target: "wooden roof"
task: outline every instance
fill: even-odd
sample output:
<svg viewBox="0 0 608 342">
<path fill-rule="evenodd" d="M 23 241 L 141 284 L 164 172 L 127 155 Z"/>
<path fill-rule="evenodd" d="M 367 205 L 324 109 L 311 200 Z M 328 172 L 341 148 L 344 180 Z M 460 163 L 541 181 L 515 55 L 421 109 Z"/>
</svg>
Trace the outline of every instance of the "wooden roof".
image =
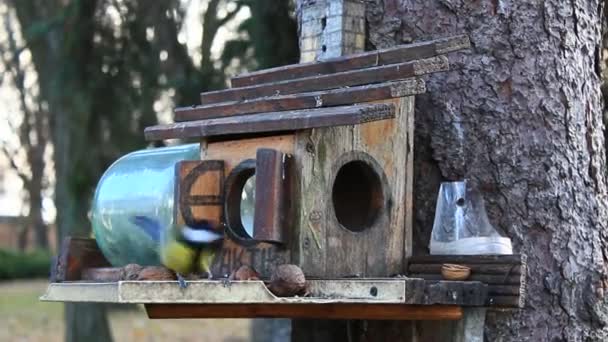
<svg viewBox="0 0 608 342">
<path fill-rule="evenodd" d="M 201 93 L 201 105 L 175 109 L 175 123 L 148 127 L 145 131 L 146 140 L 207 137 L 224 135 L 287 131 L 314 128 L 358 124 L 366 122 L 393 118 L 395 109 L 390 105 L 365 105 L 360 103 L 419 94 L 425 92 L 425 83 L 420 77 L 425 74 L 449 70 L 448 58 L 443 54 L 470 47 L 468 36 L 456 36 L 431 41 L 405 45 L 317 62 L 291 65 L 239 75 L 232 79 L 232 88 Z"/>
</svg>

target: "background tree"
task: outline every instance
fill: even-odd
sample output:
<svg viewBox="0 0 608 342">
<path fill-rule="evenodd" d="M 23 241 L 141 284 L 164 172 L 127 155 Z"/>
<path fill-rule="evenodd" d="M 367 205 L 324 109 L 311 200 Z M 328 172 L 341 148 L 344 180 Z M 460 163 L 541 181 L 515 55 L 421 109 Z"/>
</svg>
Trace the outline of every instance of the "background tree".
<svg viewBox="0 0 608 342">
<path fill-rule="evenodd" d="M 159 104 L 162 96 L 171 96 L 177 105 L 189 105 L 199 103 L 199 92 L 224 87 L 228 68 L 214 60 L 210 51 L 220 27 L 227 24 L 246 3 L 238 1 L 210 0 L 205 2 L 206 8 L 200 14 L 203 30 L 199 61 L 194 60 L 198 55 L 191 56 L 180 34 L 186 17 L 184 2 L 176 0 L 159 1 L 127 0 L 7 0 L 17 17 L 26 48 L 30 52 L 38 83 L 40 101 L 46 105 L 49 120 L 56 178 L 55 199 L 59 236 L 87 236 L 90 232 L 90 224 L 87 217 L 91 197 L 96 183 L 109 164 L 125 153 L 145 146 L 142 132 L 144 127 L 155 124 L 157 120 L 155 104 Z M 67 325 L 67 341 L 106 341 L 112 339 L 103 307 L 92 304 L 67 304 L 65 312 Z M 230 62 L 238 66 L 239 56 L 235 54 Z M 273 36 L 263 37 L 272 41 Z M 293 62 L 285 58 L 284 63 Z"/>
<path fill-rule="evenodd" d="M 10 166 L 22 181 L 26 196 L 24 200 L 28 208 L 28 220 L 18 233 L 18 247 L 22 251 L 26 248 L 29 230 L 33 228 L 35 236 L 35 247 L 46 250 L 49 246 L 46 224 L 43 219 L 43 193 L 49 186 L 48 181 L 45 177 L 45 154 L 49 137 L 48 116 L 45 112 L 45 106 L 38 96 L 36 86 L 26 85 L 26 72 L 32 68 L 31 64 L 19 58 L 25 47 L 19 43 L 18 32 L 15 31 L 14 20 L 6 7 L 2 14 L 3 30 L 7 38 L 0 44 L 0 61 L 4 69 L 2 83 L 6 82 L 15 90 L 18 100 L 18 107 L 22 115 L 18 123 L 14 115 L 6 119 L 14 134 L 16 142 L 12 143 L 10 137 L 0 137 L 0 151 L 8 161 Z"/>
</svg>

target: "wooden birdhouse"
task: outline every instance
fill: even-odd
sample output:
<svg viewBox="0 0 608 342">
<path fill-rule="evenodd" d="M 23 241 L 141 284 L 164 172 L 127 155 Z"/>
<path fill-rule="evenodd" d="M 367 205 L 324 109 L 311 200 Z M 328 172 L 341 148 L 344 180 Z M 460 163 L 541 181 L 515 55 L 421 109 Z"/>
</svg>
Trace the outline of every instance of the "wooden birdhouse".
<svg viewBox="0 0 608 342">
<path fill-rule="evenodd" d="M 216 221 L 227 236 L 222 251 L 213 266 L 214 274 L 229 274 L 242 265 L 250 265 L 264 276 L 269 276 L 275 266 L 287 263 L 298 265 L 308 277 L 329 278 L 356 276 L 365 277 L 383 277 L 402 273 L 405 259 L 410 251 L 414 104 L 415 95 L 425 92 L 424 74 L 449 70 L 448 59 L 444 54 L 470 46 L 466 36 L 457 36 L 418 44 L 260 71 L 232 78 L 232 88 L 201 94 L 201 105 L 175 109 L 175 123 L 146 128 L 145 135 L 148 140 L 169 139 L 198 139 L 201 143 L 201 161 L 183 161 L 177 165 L 176 222 L 193 225 L 202 220 Z"/>
<path fill-rule="evenodd" d="M 362 2 L 344 1 L 341 8 L 336 2 L 313 2 L 303 14 L 301 36 L 302 63 L 259 71 L 233 77 L 230 89 L 201 93 L 201 104 L 175 109 L 175 123 L 148 127 L 144 133 L 147 140 L 182 139 L 201 144 L 161 153 L 164 170 L 155 163 L 154 179 L 138 182 L 142 200 L 130 198 L 133 207 L 169 217 L 168 222 L 179 227 L 208 223 L 225 237 L 212 265 L 212 273 L 223 281 L 194 279 L 186 289 L 178 286 L 173 272 L 162 267 L 132 265 L 131 254 L 101 240 L 66 239 L 55 267 L 52 282 L 42 299 L 56 301 L 132 303 L 144 304 L 150 318 L 273 317 L 359 319 L 429 319 L 458 320 L 464 316 L 462 307 L 476 307 L 483 318 L 486 306 L 522 307 L 525 290 L 525 260 L 518 255 L 412 257 L 412 211 L 414 103 L 416 95 L 426 92 L 424 75 L 449 70 L 448 53 L 470 47 L 468 36 L 457 36 L 374 51 L 355 53 L 363 48 L 365 25 Z M 121 198 L 131 195 L 128 183 L 120 172 L 121 181 L 113 185 L 109 214 L 118 217 L 108 230 L 112 242 L 126 240 L 121 247 L 135 245 L 155 256 L 155 251 L 124 219 L 125 213 L 116 214 L 116 208 L 128 202 Z M 283 295 L 273 289 L 278 271 L 285 266 L 300 270 L 305 291 Z M 464 320 L 463 329 L 482 334 L 483 320 Z M 136 174 L 140 153 L 127 163 L 128 171 Z M 257 277 L 234 277 L 247 265 Z M 458 282 L 444 274 L 447 266 L 458 275 Z M 109 262 L 110 254 L 127 255 L 118 262 Z M 162 205 L 149 204 L 168 193 Z M 139 253 L 140 260 L 150 260 L 149 254 Z"/>
</svg>

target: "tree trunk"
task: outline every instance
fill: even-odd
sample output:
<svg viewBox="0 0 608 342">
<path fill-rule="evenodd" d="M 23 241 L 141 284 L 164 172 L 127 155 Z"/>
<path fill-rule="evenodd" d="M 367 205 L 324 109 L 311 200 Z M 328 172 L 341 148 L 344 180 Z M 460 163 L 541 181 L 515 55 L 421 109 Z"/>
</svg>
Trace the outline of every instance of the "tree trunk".
<svg viewBox="0 0 608 342">
<path fill-rule="evenodd" d="M 17 242 L 18 250 L 22 252 L 25 252 L 27 247 L 29 226 L 29 222 L 25 222 L 27 223 L 23 225 L 20 224 L 17 228 L 18 229 L 17 234 Z"/>
<path fill-rule="evenodd" d="M 71 328 L 66 330 L 65 342 L 78 342 L 82 341 L 93 342 L 108 342 L 112 341 L 112 336 L 109 327 L 107 316 L 106 317 L 104 306 L 99 304 L 85 303 L 73 303 L 65 305 L 65 318 L 67 326 Z M 105 326 L 105 330 L 99 328 Z"/>
<path fill-rule="evenodd" d="M 473 47 L 470 52 L 452 56 L 452 72 L 434 75 L 429 79 L 427 94 L 418 97 L 416 112 L 415 171 L 415 243 L 418 252 L 425 252 L 432 225 L 435 198 L 440 181 L 467 178 L 477 184 L 484 193 L 491 221 L 513 240 L 515 250 L 528 255 L 528 300 L 525 309 L 517 314 L 489 314 L 486 330 L 487 340 L 537 341 L 556 340 L 606 340 L 608 336 L 605 299 L 607 256 L 606 164 L 603 131 L 599 65 L 601 37 L 602 1 L 509 1 L 386 0 L 366 2 L 370 43 L 377 48 L 463 32 L 470 35 Z"/>
<path fill-rule="evenodd" d="M 48 249 L 49 245 L 47 227 L 43 219 L 42 212 L 42 192 L 43 188 L 42 183 L 43 171 L 43 167 L 35 171 L 34 170 L 39 166 L 33 165 L 31 166 L 32 174 L 32 178 L 28 187 L 29 201 L 29 215 L 28 215 L 30 224 L 34 232 L 36 249 Z"/>
</svg>

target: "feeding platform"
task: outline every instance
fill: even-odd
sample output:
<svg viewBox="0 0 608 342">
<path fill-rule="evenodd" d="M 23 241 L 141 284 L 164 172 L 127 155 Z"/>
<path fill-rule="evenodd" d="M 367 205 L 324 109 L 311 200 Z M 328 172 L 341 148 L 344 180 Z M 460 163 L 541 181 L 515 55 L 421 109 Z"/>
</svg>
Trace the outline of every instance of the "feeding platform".
<svg viewBox="0 0 608 342">
<path fill-rule="evenodd" d="M 61 253 L 53 266 L 52 278 L 46 292 L 40 299 L 44 301 L 112 303 L 119 304 L 143 304 L 149 317 L 157 319 L 178 318 L 307 318 L 340 319 L 442 320 L 458 320 L 463 318 L 463 308 L 490 307 L 505 309 L 522 307 L 525 299 L 525 259 L 518 255 L 494 256 L 429 256 L 413 257 L 408 260 L 409 277 L 350 279 L 309 279 L 306 283 L 306 292 L 300 296 L 280 297 L 269 291 L 268 281 L 256 280 L 233 280 L 229 279 L 188 281 L 187 288 L 180 288 L 177 281 L 161 280 L 120 280 L 125 279 L 141 279 L 146 271 L 145 267 L 133 274 L 126 273 L 123 268 L 110 268 L 93 239 L 66 238 L 62 245 Z M 465 281 L 452 281 L 440 280 L 439 267 L 444 261 L 457 262 L 473 269 L 473 275 Z"/>
<path fill-rule="evenodd" d="M 459 319 L 462 313 L 459 305 L 466 304 L 482 305 L 486 289 L 485 285 L 477 282 L 444 284 L 427 285 L 422 279 L 364 279 L 360 280 L 309 280 L 309 293 L 304 297 L 277 297 L 268 290 L 263 281 L 190 281 L 186 289 L 181 289 L 175 281 L 124 281 L 105 283 L 72 282 L 51 284 L 41 299 L 46 300 L 70 302 L 97 302 L 104 303 L 145 304 L 150 318 L 191 318 L 262 317 L 384 319 Z M 422 298 L 416 298 L 427 290 Z"/>
<path fill-rule="evenodd" d="M 150 127 L 145 130 L 146 140 L 191 139 L 201 144 L 185 158 L 157 160 L 154 165 L 168 164 L 170 182 L 159 181 L 137 187 L 149 174 L 167 175 L 159 171 L 137 174 L 137 163 L 131 163 L 129 171 L 119 174 L 129 181 L 120 184 L 125 197 L 94 205 L 93 216 L 96 239 L 66 239 L 56 263 L 52 280 L 42 300 L 73 302 L 144 303 L 151 318 L 266 317 L 368 319 L 461 319 L 463 307 L 519 307 L 524 304 L 525 262 L 520 256 L 449 256 L 412 258 L 413 126 L 415 96 L 426 91 L 423 75 L 449 70 L 448 53 L 469 47 L 468 36 L 457 36 L 316 62 L 286 66 L 233 77 L 232 88 L 201 94 L 201 105 L 175 109 L 175 123 Z M 210 270 L 224 279 L 188 281 L 187 288 L 180 288 L 177 282 L 143 275 L 110 265 L 146 264 L 145 256 L 155 252 L 146 237 L 121 218 L 137 215 L 160 215 L 168 211 L 170 226 L 195 226 L 203 222 L 218 222 L 212 229 L 224 237 Z M 286 263 L 298 268 L 306 278 L 306 291 L 286 296 L 272 291 L 272 277 Z M 471 279 L 450 281 L 441 278 L 441 264 L 453 262 L 471 268 Z M 235 280 L 229 277 L 245 265 L 255 270 L 260 280 Z M 143 249 L 132 261 L 125 257 L 130 248 Z M 171 199 L 157 205 L 153 202 L 166 195 Z M 105 175 L 96 193 L 104 192 Z"/>
</svg>

